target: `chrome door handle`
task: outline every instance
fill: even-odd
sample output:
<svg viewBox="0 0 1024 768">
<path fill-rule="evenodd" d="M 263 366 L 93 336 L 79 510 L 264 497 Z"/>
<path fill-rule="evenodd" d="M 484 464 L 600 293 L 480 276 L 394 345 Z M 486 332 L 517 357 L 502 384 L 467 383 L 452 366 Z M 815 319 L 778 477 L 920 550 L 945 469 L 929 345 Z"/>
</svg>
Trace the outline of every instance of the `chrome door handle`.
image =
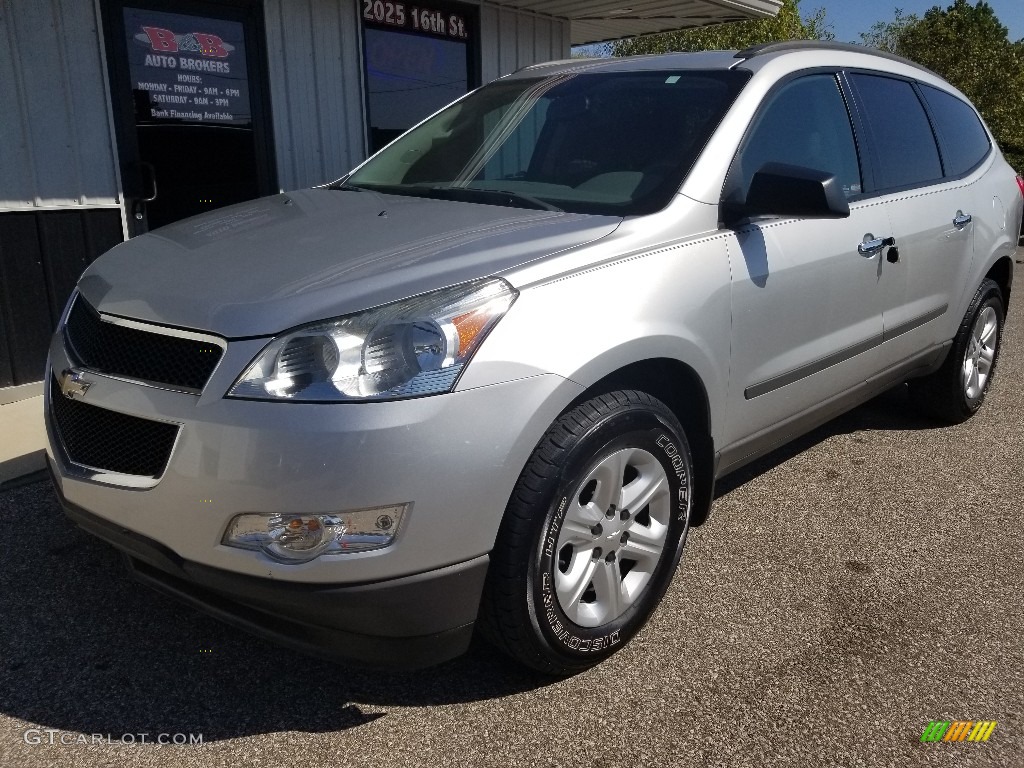
<svg viewBox="0 0 1024 768">
<path fill-rule="evenodd" d="M 971 214 L 965 214 L 959 209 L 953 221 L 954 226 L 958 230 L 963 230 L 966 226 L 972 222 L 973 218 Z"/>
<path fill-rule="evenodd" d="M 141 161 L 139 164 L 142 169 L 147 172 L 148 178 L 150 185 L 150 194 L 147 196 L 139 197 L 141 201 L 146 203 L 155 201 L 158 195 L 158 190 L 157 185 L 155 168 L 151 162 Z"/>
<path fill-rule="evenodd" d="M 895 237 L 881 238 L 876 238 L 869 232 L 865 237 L 862 243 L 858 244 L 858 252 L 862 257 L 869 258 L 880 252 L 885 247 L 895 245 Z"/>
</svg>

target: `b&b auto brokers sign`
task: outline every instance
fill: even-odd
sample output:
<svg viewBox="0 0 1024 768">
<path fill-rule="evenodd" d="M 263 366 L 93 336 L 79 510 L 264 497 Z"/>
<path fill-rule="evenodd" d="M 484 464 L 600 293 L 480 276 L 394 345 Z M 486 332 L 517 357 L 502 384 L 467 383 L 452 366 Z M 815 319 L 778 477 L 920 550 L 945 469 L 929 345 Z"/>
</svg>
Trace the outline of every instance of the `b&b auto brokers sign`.
<svg viewBox="0 0 1024 768">
<path fill-rule="evenodd" d="M 246 67 L 244 29 L 241 23 L 227 20 L 125 8 L 124 15 L 131 86 L 136 96 L 136 119 L 138 123 L 169 122 L 215 123 L 248 126 L 252 120 Z"/>
</svg>

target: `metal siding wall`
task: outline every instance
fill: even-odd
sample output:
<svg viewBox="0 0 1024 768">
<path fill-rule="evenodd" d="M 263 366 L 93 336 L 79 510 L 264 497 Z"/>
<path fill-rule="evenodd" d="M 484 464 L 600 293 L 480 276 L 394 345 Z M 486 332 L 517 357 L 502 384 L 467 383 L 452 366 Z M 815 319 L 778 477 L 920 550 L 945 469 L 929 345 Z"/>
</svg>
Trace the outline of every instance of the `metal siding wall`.
<svg viewBox="0 0 1024 768">
<path fill-rule="evenodd" d="M 41 380 L 50 337 L 62 310 L 80 274 L 96 257 L 123 240 L 121 213 L 119 209 L 82 209 L 71 210 L 26 210 L 0 213 L 0 388 Z"/>
<path fill-rule="evenodd" d="M 94 3 L 81 0 L 1 0 L 0 5 L 0 102 L 4 107 L 4 116 L 0 123 L 0 210 L 29 210 L 44 207 L 115 206 L 119 203 L 118 185 L 101 50 L 101 38 Z"/>
<path fill-rule="evenodd" d="M 489 5 L 483 5 L 480 9 L 480 41 L 482 82 L 486 83 L 498 77 L 500 72 L 499 58 L 501 39 L 499 33 L 499 9 Z"/>
<path fill-rule="evenodd" d="M 551 54 L 553 49 L 552 42 L 553 33 L 551 21 L 546 19 L 538 19 L 535 25 L 534 36 L 534 50 L 537 57 L 543 56 L 547 61 L 552 58 Z"/>
<path fill-rule="evenodd" d="M 356 0 L 264 0 L 270 85 L 279 182 L 282 189 L 294 189 L 328 182 L 342 175 L 364 158 L 364 111 L 362 91 L 362 65 Z"/>
<path fill-rule="evenodd" d="M 498 45 L 497 56 L 499 72 L 499 76 L 509 74 L 519 68 L 519 57 L 517 19 L 519 14 L 503 7 L 499 12 L 498 19 L 499 23 L 498 30 Z"/>
<path fill-rule="evenodd" d="M 535 63 L 538 59 L 535 50 L 535 20 L 533 16 L 526 14 L 517 14 L 515 31 L 517 47 L 517 62 Z"/>
<path fill-rule="evenodd" d="M 521 12 L 483 2 L 480 6 L 481 24 L 481 53 L 483 82 L 487 82 L 528 65 L 548 61 L 568 58 L 570 54 L 570 24 L 568 20 L 526 12 Z"/>
</svg>

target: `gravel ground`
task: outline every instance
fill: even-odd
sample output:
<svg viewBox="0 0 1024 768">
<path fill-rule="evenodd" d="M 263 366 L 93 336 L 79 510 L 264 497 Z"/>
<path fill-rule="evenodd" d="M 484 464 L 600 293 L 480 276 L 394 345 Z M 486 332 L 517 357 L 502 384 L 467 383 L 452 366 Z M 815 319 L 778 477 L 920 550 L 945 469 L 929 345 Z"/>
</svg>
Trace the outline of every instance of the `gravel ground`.
<svg viewBox="0 0 1024 768">
<path fill-rule="evenodd" d="M 915 416 L 902 387 L 827 425 L 722 483 L 710 521 L 692 532 L 679 572 L 661 608 L 641 635 L 601 668 L 557 682 L 519 670 L 483 645 L 444 667 L 390 676 L 335 666 L 281 650 L 190 611 L 129 581 L 115 552 L 73 528 L 62 516 L 48 484 L 40 482 L 0 493 L 0 520 L 6 533 L 0 548 L 0 766 L 442 766 L 1024 766 L 1024 599 L 1022 595 L 1021 480 L 1024 475 L 1024 310 L 1018 297 L 1006 331 L 1000 369 L 983 412 L 965 425 L 944 429 Z M 998 720 L 989 743 L 919 743 L 925 724 L 939 720 Z M 158 746 L 159 734 L 202 737 L 202 745 Z"/>
</svg>

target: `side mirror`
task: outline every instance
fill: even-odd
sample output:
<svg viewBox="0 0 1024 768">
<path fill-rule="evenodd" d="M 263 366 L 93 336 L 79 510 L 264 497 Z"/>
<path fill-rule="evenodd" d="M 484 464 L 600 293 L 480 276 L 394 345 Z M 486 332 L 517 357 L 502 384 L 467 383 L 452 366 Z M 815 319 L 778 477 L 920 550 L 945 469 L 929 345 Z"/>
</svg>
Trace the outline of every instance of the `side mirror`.
<svg viewBox="0 0 1024 768">
<path fill-rule="evenodd" d="M 755 216 L 769 216 L 811 218 L 846 218 L 850 216 L 849 204 L 834 174 L 802 167 L 778 163 L 768 163 L 754 174 L 745 201 L 726 200 L 723 204 L 723 218 L 727 223 Z"/>
</svg>

